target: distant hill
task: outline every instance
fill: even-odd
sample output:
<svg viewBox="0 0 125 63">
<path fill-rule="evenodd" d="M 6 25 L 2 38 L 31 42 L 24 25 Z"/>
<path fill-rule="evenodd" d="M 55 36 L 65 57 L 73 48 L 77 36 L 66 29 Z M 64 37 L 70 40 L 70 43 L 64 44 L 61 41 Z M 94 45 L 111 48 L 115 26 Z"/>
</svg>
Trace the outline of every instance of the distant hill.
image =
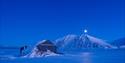
<svg viewBox="0 0 125 63">
<path fill-rule="evenodd" d="M 125 45 L 125 38 L 119 38 L 121 39 L 114 40 L 111 44 L 118 47 L 124 47 Z"/>
</svg>

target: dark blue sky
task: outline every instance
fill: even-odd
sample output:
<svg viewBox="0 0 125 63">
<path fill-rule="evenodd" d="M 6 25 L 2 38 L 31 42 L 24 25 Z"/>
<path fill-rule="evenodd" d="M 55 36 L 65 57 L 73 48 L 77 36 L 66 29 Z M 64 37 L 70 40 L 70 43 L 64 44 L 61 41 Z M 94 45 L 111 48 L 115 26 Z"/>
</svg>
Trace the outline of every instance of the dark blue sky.
<svg viewBox="0 0 125 63">
<path fill-rule="evenodd" d="M 111 41 L 112 40 L 120 38 L 125 37 L 125 1 L 123 0 L 42 0 L 0 0 L 0 44 L 7 44 L 7 43 L 11 45 L 31 44 L 33 44 L 43 39 L 47 39 L 54 40 L 60 37 L 62 37 L 68 34 L 75 34 L 79 35 L 81 34 L 83 29 L 88 29 L 88 33 L 91 35 L 107 40 Z"/>
</svg>

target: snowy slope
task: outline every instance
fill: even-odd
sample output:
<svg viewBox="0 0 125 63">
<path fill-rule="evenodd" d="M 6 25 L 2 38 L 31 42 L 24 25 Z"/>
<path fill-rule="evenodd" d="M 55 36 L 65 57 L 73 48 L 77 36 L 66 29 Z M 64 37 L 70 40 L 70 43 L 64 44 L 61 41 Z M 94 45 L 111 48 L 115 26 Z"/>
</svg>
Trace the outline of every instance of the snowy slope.
<svg viewBox="0 0 125 63">
<path fill-rule="evenodd" d="M 94 36 L 87 35 L 87 36 L 91 42 L 92 42 L 103 47 L 110 48 L 114 47 L 108 43 L 107 43 L 103 40 L 98 38 L 92 37 Z"/>
<path fill-rule="evenodd" d="M 59 50 L 72 50 L 74 49 L 77 50 L 75 49 L 80 50 L 86 48 L 112 48 L 113 46 L 107 43 L 103 40 L 89 35 L 86 34 L 84 35 L 79 36 L 75 35 L 68 35 L 62 38 L 56 40 L 56 44 L 59 48 Z"/>
<path fill-rule="evenodd" d="M 72 47 L 78 47 L 74 45 L 77 44 L 78 40 L 79 42 L 79 37 L 76 35 L 68 35 L 62 38 L 58 39 L 55 41 L 58 48 L 62 47 L 60 48 L 64 49 L 62 48 L 68 49 L 72 49 Z"/>
</svg>

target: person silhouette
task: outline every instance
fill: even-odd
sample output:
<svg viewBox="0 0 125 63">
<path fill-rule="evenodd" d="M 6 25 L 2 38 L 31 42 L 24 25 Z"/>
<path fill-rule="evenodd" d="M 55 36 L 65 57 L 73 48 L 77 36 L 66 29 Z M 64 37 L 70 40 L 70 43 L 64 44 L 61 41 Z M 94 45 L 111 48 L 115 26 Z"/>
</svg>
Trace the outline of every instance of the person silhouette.
<svg viewBox="0 0 125 63">
<path fill-rule="evenodd" d="M 20 47 L 20 55 L 23 56 L 24 54 L 24 50 L 27 49 L 28 46 L 25 45 L 25 46 Z"/>
</svg>

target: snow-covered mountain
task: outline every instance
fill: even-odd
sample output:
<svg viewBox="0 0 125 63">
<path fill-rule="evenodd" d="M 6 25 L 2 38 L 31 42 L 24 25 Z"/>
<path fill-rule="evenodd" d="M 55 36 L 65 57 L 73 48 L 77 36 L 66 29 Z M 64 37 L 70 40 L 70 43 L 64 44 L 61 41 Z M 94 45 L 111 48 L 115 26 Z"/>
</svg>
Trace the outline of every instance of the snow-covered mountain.
<svg viewBox="0 0 125 63">
<path fill-rule="evenodd" d="M 119 38 L 121 39 L 114 40 L 111 44 L 120 48 L 125 48 L 125 38 Z"/>
<path fill-rule="evenodd" d="M 48 56 L 59 55 L 57 54 L 55 53 L 63 53 L 65 51 L 83 51 L 83 49 L 88 49 L 103 48 L 101 49 L 109 48 L 113 48 L 115 47 L 111 45 L 104 40 L 97 38 L 87 34 L 83 34 L 80 36 L 71 34 L 66 36 L 65 36 L 56 40 L 54 41 L 56 42 L 52 42 L 48 40 L 44 40 L 40 42 L 37 43 L 32 51 L 28 56 L 31 57 L 39 57 Z"/>
<path fill-rule="evenodd" d="M 59 48 L 67 48 L 68 49 L 72 47 L 77 47 L 75 45 L 75 43 L 76 45 L 79 40 L 79 36 L 75 35 L 68 35 L 62 38 L 57 39 L 55 42 L 56 42 L 56 46 Z"/>
<path fill-rule="evenodd" d="M 80 50 L 86 48 L 113 48 L 113 46 L 108 43 L 105 43 L 107 42 L 103 40 L 89 35 L 85 34 L 84 34 L 80 36 L 74 35 L 69 35 L 65 36 L 62 38 L 60 38 L 55 41 L 57 46 L 59 49 L 60 50 Z"/>
</svg>

